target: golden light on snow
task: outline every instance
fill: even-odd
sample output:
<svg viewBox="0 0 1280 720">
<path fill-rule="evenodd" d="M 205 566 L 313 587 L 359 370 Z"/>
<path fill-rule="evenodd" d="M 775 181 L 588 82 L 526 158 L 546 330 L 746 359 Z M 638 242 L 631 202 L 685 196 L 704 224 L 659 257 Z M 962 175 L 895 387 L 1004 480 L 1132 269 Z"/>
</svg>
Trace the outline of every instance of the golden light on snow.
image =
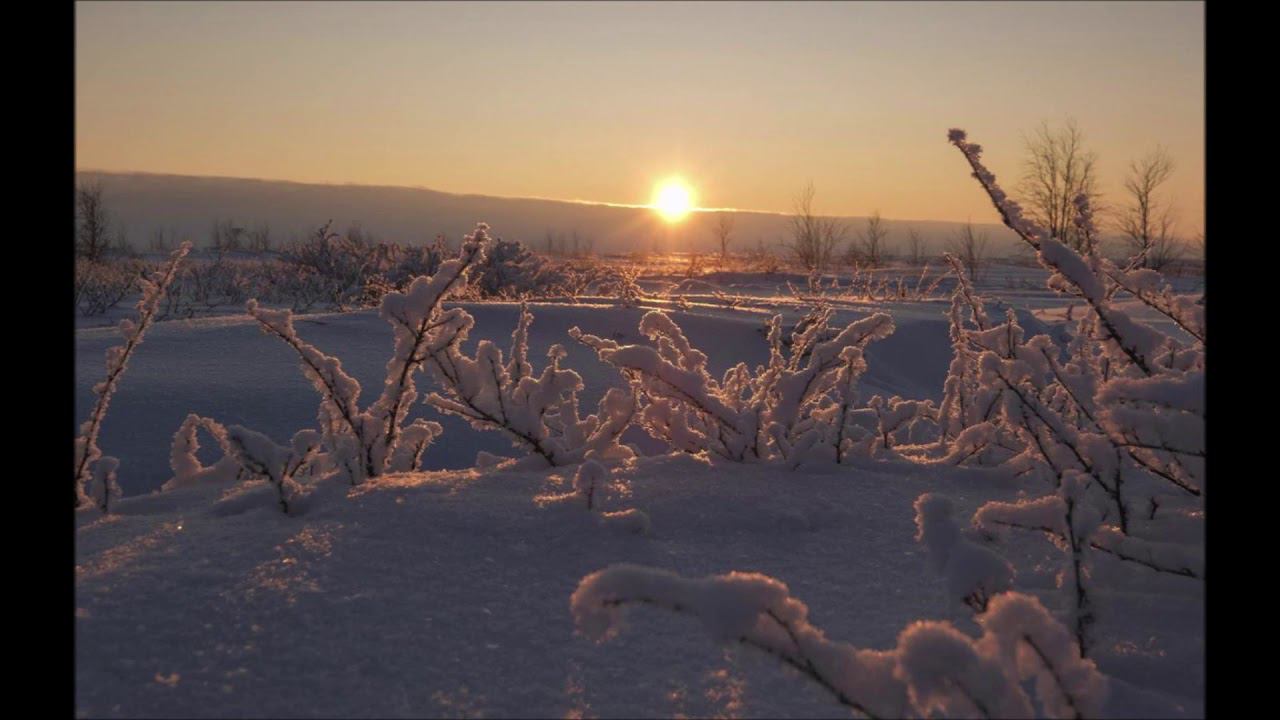
<svg viewBox="0 0 1280 720">
<path fill-rule="evenodd" d="M 666 221 L 674 223 L 683 219 L 691 210 L 693 206 L 692 191 L 681 179 L 673 178 L 664 181 L 656 187 L 652 205 Z"/>
</svg>

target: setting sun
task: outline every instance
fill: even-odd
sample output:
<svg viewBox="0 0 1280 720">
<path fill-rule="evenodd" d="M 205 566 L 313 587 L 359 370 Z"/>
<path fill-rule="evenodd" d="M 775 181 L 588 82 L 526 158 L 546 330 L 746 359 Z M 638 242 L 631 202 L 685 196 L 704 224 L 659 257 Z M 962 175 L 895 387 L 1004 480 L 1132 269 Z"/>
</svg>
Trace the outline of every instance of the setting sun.
<svg viewBox="0 0 1280 720">
<path fill-rule="evenodd" d="M 656 190 L 653 205 L 667 222 L 677 222 L 683 219 L 692 209 L 692 192 L 680 179 L 672 179 L 663 182 Z"/>
</svg>

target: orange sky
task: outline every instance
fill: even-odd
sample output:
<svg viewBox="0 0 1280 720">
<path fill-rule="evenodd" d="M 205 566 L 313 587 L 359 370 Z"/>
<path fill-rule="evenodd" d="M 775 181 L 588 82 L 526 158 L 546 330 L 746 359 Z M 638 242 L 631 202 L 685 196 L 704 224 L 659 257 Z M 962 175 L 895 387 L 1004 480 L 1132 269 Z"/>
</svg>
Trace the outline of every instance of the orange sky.
<svg viewBox="0 0 1280 720">
<path fill-rule="evenodd" d="M 78 168 L 429 187 L 444 191 L 624 203 L 648 203 L 656 181 L 677 174 L 693 185 L 698 205 L 787 212 L 796 193 L 812 179 L 822 213 L 912 219 L 995 221 L 995 214 L 944 134 L 956 125 L 987 149 L 986 162 L 1010 188 L 1019 173 L 1023 135 L 1043 120 L 1076 119 L 1098 155 L 1104 191 L 1116 202 L 1128 161 L 1159 143 L 1171 150 L 1178 168 L 1167 188 L 1188 231 L 1203 229 L 1204 117 L 1203 3 L 339 3 L 111 3 L 76 5 L 76 147 Z"/>
</svg>

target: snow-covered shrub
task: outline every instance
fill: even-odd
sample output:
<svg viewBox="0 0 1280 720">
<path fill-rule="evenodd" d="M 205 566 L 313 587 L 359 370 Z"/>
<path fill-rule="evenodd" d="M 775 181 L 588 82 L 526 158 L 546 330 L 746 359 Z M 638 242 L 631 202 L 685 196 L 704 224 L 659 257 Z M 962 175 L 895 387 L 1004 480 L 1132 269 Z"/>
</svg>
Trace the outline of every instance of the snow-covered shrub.
<svg viewBox="0 0 1280 720">
<path fill-rule="evenodd" d="M 74 304 L 85 317 L 101 315 L 117 305 L 137 288 L 139 276 L 144 272 L 140 262 L 131 259 L 117 260 L 90 260 L 77 256 L 75 263 Z"/>
<path fill-rule="evenodd" d="M 870 717 L 902 717 L 914 714 L 929 717 L 1097 717 L 1106 699 L 1109 685 L 1092 661 L 1081 656 L 1069 633 L 1034 597 L 1010 592 L 995 595 L 977 620 L 983 632 L 976 640 L 944 622 L 915 622 L 903 630 L 894 649 L 879 652 L 831 640 L 808 620 L 808 609 L 782 582 L 761 574 L 737 572 L 691 580 L 664 570 L 623 564 L 612 566 L 582 578 L 569 603 L 579 632 L 599 642 L 617 634 L 624 607 L 635 604 L 651 605 L 698 618 L 715 641 L 750 646 L 769 654 L 821 686 L 841 704 Z M 1034 700 L 1023 688 L 1032 680 Z"/>
<path fill-rule="evenodd" d="M 614 387 L 601 400 L 596 414 L 580 418 L 577 394 L 583 387 L 581 375 L 559 365 L 566 353 L 561 345 L 553 345 L 548 354 L 550 362 L 538 376 L 528 358 L 528 329 L 534 318 L 524 303 L 513 335 L 509 356 L 505 361 L 502 350 L 488 340 L 480 340 L 472 357 L 460 350 L 475 320 L 461 309 L 452 310 L 452 317 L 439 321 L 438 339 L 424 347 L 423 359 L 444 392 L 430 394 L 425 401 L 441 412 L 465 418 L 474 428 L 501 431 L 545 465 L 555 466 L 579 463 L 591 452 L 604 459 L 624 459 L 634 454 L 618 440 L 631 422 L 636 404 L 631 394 Z"/>
<path fill-rule="evenodd" d="M 550 295 L 563 292 L 562 288 L 568 284 L 563 267 L 549 262 L 543 257 L 533 252 L 517 240 L 505 240 L 498 238 L 493 241 L 482 262 L 478 264 L 471 278 L 471 286 L 480 297 L 519 298 Z"/>
<path fill-rule="evenodd" d="M 129 360 L 155 319 L 166 290 L 176 274 L 183 259 L 190 250 L 190 243 L 185 243 L 173 252 L 168 264 L 163 270 L 138 279 L 142 289 L 142 296 L 137 305 L 137 320 L 124 319 L 120 322 L 119 329 L 125 341 L 123 345 L 109 347 L 106 353 L 106 379 L 93 386 L 93 393 L 97 396 L 89 418 L 82 425 L 74 447 L 75 508 L 91 500 L 86 494 L 86 486 L 95 476 L 94 464 L 106 460 L 97 444 L 99 433 L 111 399 L 118 387 Z M 113 484 L 118 461 L 111 457 L 111 471 L 100 478 Z M 108 492 L 99 506 L 105 509 Z"/>
<path fill-rule="evenodd" d="M 615 266 L 597 262 L 585 263 L 578 261 L 564 264 L 564 290 L 569 297 L 575 299 L 582 296 L 600 296 L 618 299 L 624 307 L 637 307 L 648 295 L 637 282 L 642 266 L 633 264 Z"/>
<path fill-rule="evenodd" d="M 894 395 L 886 401 L 877 394 L 868 401 L 868 406 L 875 414 L 877 423 L 876 428 L 876 439 L 872 447 L 882 450 L 888 451 L 898 446 L 909 445 L 919 445 L 932 441 L 936 441 L 939 435 L 938 408 L 931 400 L 905 399 Z"/>
<path fill-rule="evenodd" d="M 246 308 L 267 333 L 276 335 L 298 353 L 304 373 L 321 395 L 319 414 L 323 467 L 337 471 L 353 485 L 385 473 L 417 469 L 422 452 L 442 431 L 440 424 L 419 419 L 405 426 L 408 410 L 418 395 L 414 378 L 428 359 L 458 340 L 457 329 L 474 321 L 459 307 L 444 312 L 440 306 L 446 296 L 464 284 L 473 265 L 483 257 L 488 240 L 487 226 L 482 223 L 465 239 L 459 257 L 443 262 L 435 275 L 417 277 L 405 292 L 390 292 L 382 299 L 380 315 L 392 325 L 395 339 L 393 356 L 388 363 L 382 392 L 376 401 L 362 411 L 359 407 L 360 384 L 342 369 L 341 362 L 300 338 L 294 328 L 291 312 L 265 309 L 252 299 Z"/>
<path fill-rule="evenodd" d="M 295 313 L 308 311 L 330 296 L 327 281 L 311 267 L 278 260 L 266 260 L 257 265 L 258 277 L 255 297 L 260 300 L 287 306 Z"/>
<path fill-rule="evenodd" d="M 677 324 L 660 311 L 651 311 L 642 318 L 639 329 L 655 346 L 625 345 L 570 329 L 570 336 L 595 350 L 601 360 L 620 369 L 642 400 L 640 423 L 650 435 L 668 443 L 672 448 L 693 453 L 703 452 L 732 461 L 781 461 L 794 466 L 810 460 L 839 461 L 853 443 L 846 430 L 856 395 L 856 381 L 865 367 L 861 352 L 868 343 L 888 336 L 895 329 L 889 315 L 876 314 L 828 334 L 830 310 L 823 310 L 814 321 L 793 332 L 788 356 L 784 355 L 780 315 L 771 319 L 767 330 L 771 353 L 768 364 L 751 370 L 744 362 L 732 367 L 718 381 L 706 371 L 707 356 L 692 346 Z"/>
<path fill-rule="evenodd" d="M 386 251 L 385 247 L 373 242 L 355 227 L 344 235 L 331 231 L 330 221 L 303 240 L 290 244 L 282 254 L 282 261 L 306 270 L 323 285 L 325 299 L 331 307 L 341 310 L 359 304 L 365 283 L 374 272 L 377 264 Z"/>
<path fill-rule="evenodd" d="M 380 276 L 394 288 L 398 290 L 403 288 L 415 278 L 421 276 L 430 276 L 436 274 L 444 262 L 454 255 L 446 245 L 443 236 L 438 236 L 431 245 L 415 246 L 408 246 L 395 243 L 387 245 L 383 255 L 382 265 L 379 269 Z"/>
<path fill-rule="evenodd" d="M 952 130 L 948 139 L 960 149 L 1004 221 L 1034 251 L 1040 264 L 1051 272 L 1049 287 L 1083 302 L 1087 309 L 1065 349 L 1043 334 L 1028 338 L 1011 311 L 1003 323 L 992 323 L 970 285 L 961 276 L 952 307 L 953 358 L 939 415 L 948 458 L 1006 465 L 1022 477 L 1043 480 L 1044 494 L 1014 503 L 987 503 L 973 518 L 984 529 L 1017 528 L 1047 534 L 1065 552 L 1060 584 L 1068 599 L 1076 641 L 1088 651 L 1089 628 L 1097 612 L 1092 569 L 1102 556 L 1125 561 L 1138 572 L 1153 571 L 1197 579 L 1203 574 L 1198 545 L 1202 532 L 1185 528 L 1202 524 L 1205 475 L 1205 318 L 1203 306 L 1174 294 L 1159 274 L 1130 262 L 1124 269 L 1098 254 L 1089 199 L 1077 197 L 1075 225 L 1087 242 L 1083 256 L 1025 217 L 980 161 L 981 148 L 967 141 L 964 131 Z M 1180 331 L 1166 333 L 1135 319 L 1112 303 L 1123 292 L 1172 321 Z"/>
</svg>

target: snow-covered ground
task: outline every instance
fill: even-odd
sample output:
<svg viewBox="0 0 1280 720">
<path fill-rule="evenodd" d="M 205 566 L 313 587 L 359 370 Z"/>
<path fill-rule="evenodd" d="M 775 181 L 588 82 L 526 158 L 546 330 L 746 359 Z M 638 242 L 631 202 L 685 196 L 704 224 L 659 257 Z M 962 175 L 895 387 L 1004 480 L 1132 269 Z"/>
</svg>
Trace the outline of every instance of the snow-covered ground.
<svg viewBox="0 0 1280 720">
<path fill-rule="evenodd" d="M 423 456 L 428 472 L 383 477 L 356 488 L 335 487 L 312 496 L 297 515 L 282 515 L 261 488 L 197 487 L 154 493 L 170 476 L 169 443 L 188 412 L 255 429 L 281 441 L 316 422 L 318 399 L 292 351 L 244 314 L 156 324 L 132 360 L 104 424 L 99 445 L 119 459 L 124 496 L 110 515 L 79 512 L 76 548 L 76 707 L 80 716 L 338 716 L 451 717 L 731 716 L 826 717 L 845 714 L 829 695 L 799 674 L 750 649 L 716 646 L 694 620 L 641 607 L 629 614 L 627 631 L 603 646 L 575 634 L 568 600 L 583 575 L 626 561 L 697 577 L 736 570 L 765 573 L 786 583 L 830 637 L 872 649 L 890 649 L 905 626 L 918 619 L 949 619 L 965 632 L 977 631 L 967 608 L 952 605 L 915 538 L 913 501 L 925 491 L 950 496 L 966 519 L 983 501 L 1016 499 L 1029 488 L 1000 469 L 926 468 L 904 462 L 866 462 L 803 472 L 740 464 L 719 465 L 668 450 L 633 426 L 623 438 L 645 454 L 617 470 L 617 484 L 603 497 L 602 510 L 639 509 L 652 522 L 648 535 L 598 523 L 581 507 L 546 500 L 569 489 L 574 467 L 535 471 L 476 466 L 478 452 L 518 456 L 506 439 L 417 405 L 409 415 L 440 421 L 445 433 Z M 1105 714 L 1117 716 L 1203 716 L 1203 582 L 1150 572 L 1100 598 L 1096 662 L 1112 683 Z M 860 394 L 939 399 L 951 355 L 944 293 L 931 302 L 834 302 L 838 326 L 882 310 L 894 318 L 895 334 L 868 346 Z M 731 364 L 767 361 L 763 322 L 778 310 L 790 324 L 807 310 L 772 283 L 748 277 L 717 279 L 719 288 L 754 299 L 732 310 L 701 294 L 668 309 L 718 377 Z M 584 376 L 583 408 L 589 408 L 622 377 L 566 335 L 569 327 L 623 343 L 643 342 L 636 327 L 646 310 L 609 303 L 534 303 L 529 356 L 539 368 L 550 345 L 561 342 L 569 353 L 563 364 Z M 331 355 L 372 394 L 381 383 L 393 339 L 387 322 L 367 312 L 297 316 L 298 334 Z M 1067 307 L 1044 289 L 1042 270 L 1009 267 L 983 280 L 984 291 L 1014 307 L 1028 334 L 1059 334 Z M 1063 611 L 1055 579 L 1063 556 L 1041 537 L 1015 537 L 998 547 L 1017 567 L 1016 587 Z M 76 417 L 85 417 L 107 348 L 120 340 L 111 327 L 77 330 Z M 463 304 L 477 320 L 472 336 L 508 345 L 519 307 L 509 303 Z"/>
<path fill-rule="evenodd" d="M 868 648 L 891 647 L 902 628 L 918 618 L 963 618 L 968 612 L 949 609 L 941 586 L 914 540 L 912 501 L 923 491 L 944 492 L 970 512 L 981 499 L 1013 497 L 1014 487 L 986 473 L 958 470 L 925 476 L 906 466 L 799 474 L 748 466 L 716 469 L 686 455 L 642 460 L 620 474 L 623 487 L 603 507 L 644 509 L 653 524 L 648 537 L 594 525 L 579 507 L 539 507 L 537 496 L 565 491 L 569 473 L 468 470 L 390 477 L 319 504 L 301 517 L 285 517 L 266 501 L 239 515 L 214 514 L 218 491 L 187 490 L 123 500 L 116 515 L 83 521 L 77 541 L 77 709 L 84 716 L 668 717 L 672 716 L 831 717 L 842 710 L 814 685 L 752 650 L 717 648 L 694 621 L 643 608 L 631 614 L 628 631 L 604 646 L 576 637 L 567 602 L 581 576 L 623 560 L 692 576 L 740 570 L 762 572 L 786 582 L 830 636 Z M 1173 579 L 1160 598 L 1105 624 L 1118 640 L 1099 657 L 1102 671 L 1114 674 L 1114 714 L 1199 715 L 1203 686 L 1199 597 L 1186 589 L 1196 581 Z M 1048 571 L 1032 569 L 1018 580 L 1039 590 L 1051 608 L 1058 598 Z"/>
</svg>

